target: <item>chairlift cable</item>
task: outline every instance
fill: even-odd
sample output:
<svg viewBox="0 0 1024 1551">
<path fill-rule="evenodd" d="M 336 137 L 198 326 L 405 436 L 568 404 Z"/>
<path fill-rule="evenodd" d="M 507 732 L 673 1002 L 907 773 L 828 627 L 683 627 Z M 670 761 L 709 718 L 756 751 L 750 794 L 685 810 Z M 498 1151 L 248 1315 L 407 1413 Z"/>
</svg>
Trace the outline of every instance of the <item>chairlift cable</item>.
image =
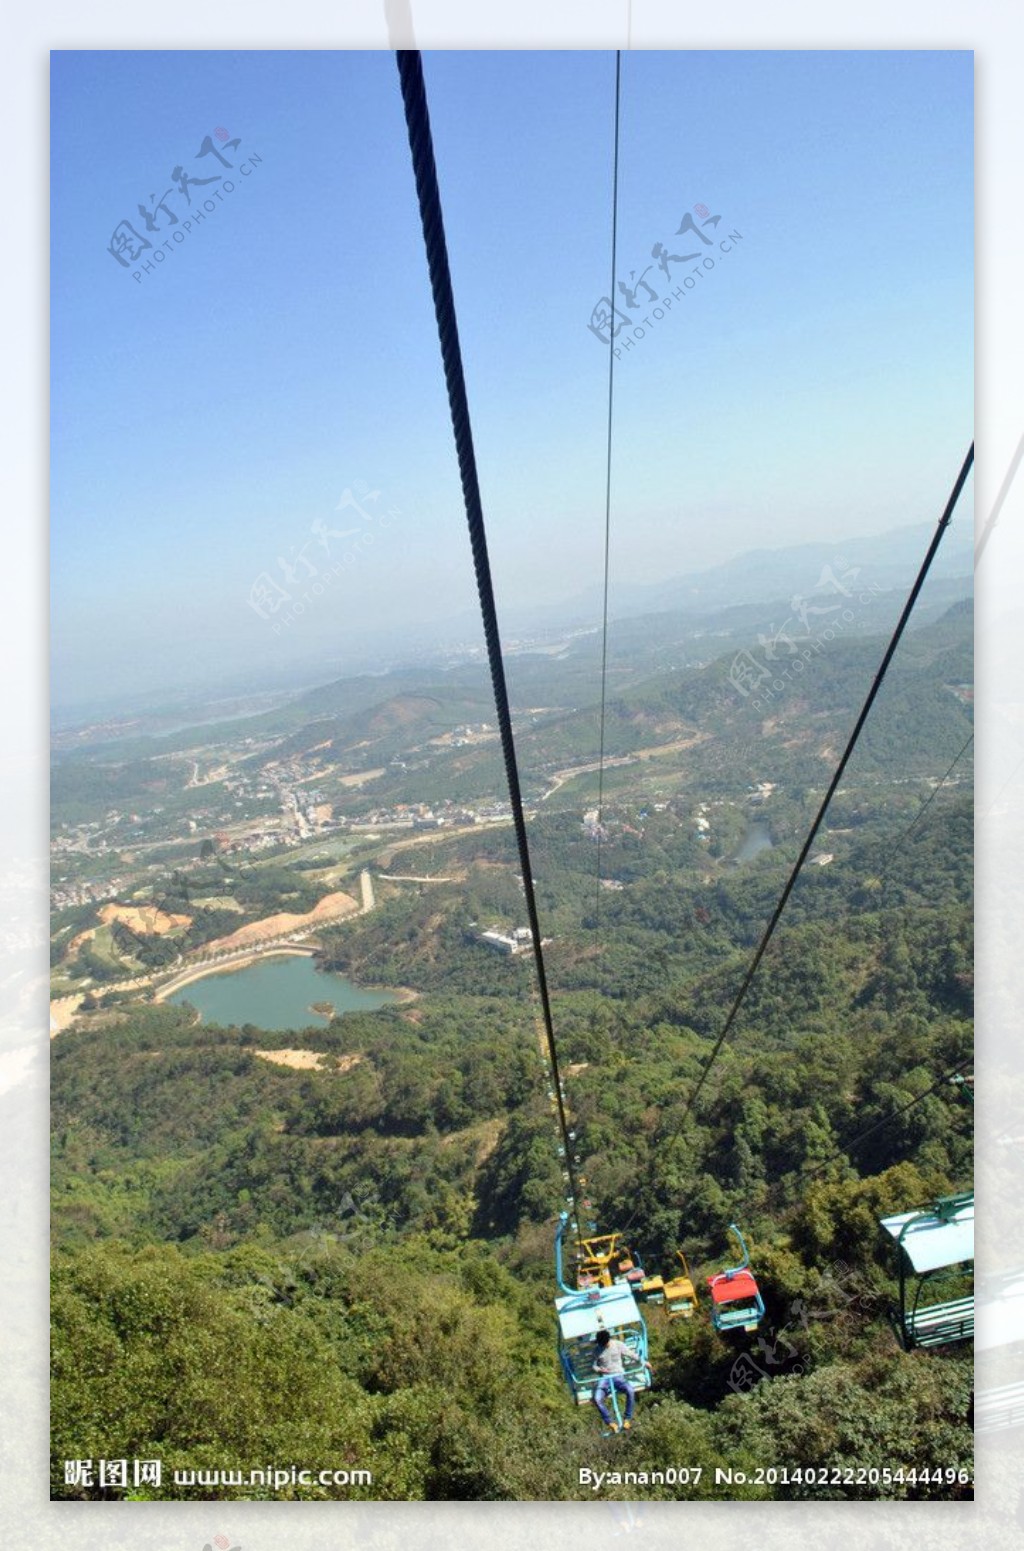
<svg viewBox="0 0 1024 1551">
<path fill-rule="evenodd" d="M 620 121 L 621 51 L 616 50 L 612 194 L 611 249 L 611 278 L 609 288 L 610 319 L 609 326 L 604 548 L 603 596 L 597 821 L 596 899 L 595 904 L 595 931 L 600 925 L 602 868 L 604 767 L 605 749 L 608 621 L 610 558 L 610 528 L 614 403 L 614 372 L 615 352 L 614 306 L 617 260 L 617 230 Z"/>
<path fill-rule="evenodd" d="M 400 49 L 396 54 L 465 506 L 519 856 L 558 1121 L 563 1143 L 567 1193 L 577 1239 L 580 1195 L 574 1163 L 574 1143 L 566 1111 L 543 952 L 493 588 L 451 279 L 420 52 Z M 719 1056 L 783 912 L 870 713 L 973 465 L 975 444 L 971 443 L 906 603 L 817 814 L 731 1006 L 722 1029 L 688 1101 L 671 1143 L 681 1133 Z M 611 448 L 614 379 L 610 344 L 602 672 L 601 739 L 599 774 L 599 825 L 602 803 L 607 654 L 607 623 Z M 923 1093 L 849 1140 L 843 1152 L 918 1104 L 970 1063 L 965 1059 Z M 616 54 L 615 189 L 617 195 L 620 56 Z M 613 209 L 613 284 L 614 274 L 615 213 Z"/>
<path fill-rule="evenodd" d="M 570 1132 L 557 1051 L 512 726 L 460 343 L 420 51 L 396 50 L 396 56 L 457 455 L 518 850 L 559 1129 L 564 1150 L 563 1169 L 568 1181 L 566 1193 L 574 1226 L 579 1224 L 580 1193 L 574 1159 L 575 1140 Z"/>
<path fill-rule="evenodd" d="M 924 817 L 927 811 L 961 759 L 970 747 L 974 739 L 973 729 L 970 734 L 943 775 L 934 787 L 927 798 L 923 799 L 916 814 L 901 834 L 887 855 L 887 864 L 882 875 L 883 881 L 890 873 L 893 861 L 903 848 L 913 831 Z"/>
<path fill-rule="evenodd" d="M 973 1064 L 973 1055 L 965 1058 L 940 1076 L 935 1083 L 911 1100 L 895 1109 L 841 1144 L 830 1156 L 807 1171 L 806 1177 L 813 1178 L 838 1159 L 849 1156 L 850 1151 L 858 1144 L 902 1115 L 955 1079 L 964 1068 Z"/>
<path fill-rule="evenodd" d="M 923 561 L 860 712 L 809 832 L 743 978 L 720 1033 L 688 1100 L 679 1124 L 659 1149 L 662 1153 L 679 1138 L 728 1036 L 787 903 L 875 701 L 963 489 L 974 460 L 973 441 L 965 457 Z"/>
</svg>

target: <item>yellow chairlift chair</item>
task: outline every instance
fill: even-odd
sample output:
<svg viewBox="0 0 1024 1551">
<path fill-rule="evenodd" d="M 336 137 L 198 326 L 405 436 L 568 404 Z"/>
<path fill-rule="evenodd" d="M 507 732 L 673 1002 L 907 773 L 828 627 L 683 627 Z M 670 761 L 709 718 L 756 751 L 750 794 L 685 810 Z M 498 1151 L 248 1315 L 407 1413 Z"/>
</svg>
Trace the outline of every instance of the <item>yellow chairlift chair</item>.
<svg viewBox="0 0 1024 1551">
<path fill-rule="evenodd" d="M 682 1266 L 683 1274 L 664 1284 L 663 1297 L 664 1305 L 668 1319 L 690 1318 L 697 1307 L 697 1296 L 685 1255 L 682 1250 L 677 1250 L 676 1255 Z"/>
</svg>

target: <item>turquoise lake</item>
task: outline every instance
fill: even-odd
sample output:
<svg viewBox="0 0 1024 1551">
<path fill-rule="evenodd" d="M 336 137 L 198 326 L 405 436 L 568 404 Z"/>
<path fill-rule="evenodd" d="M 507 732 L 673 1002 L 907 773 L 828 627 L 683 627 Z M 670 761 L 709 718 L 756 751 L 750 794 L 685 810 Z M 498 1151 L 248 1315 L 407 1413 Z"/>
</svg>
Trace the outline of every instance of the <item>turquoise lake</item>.
<svg viewBox="0 0 1024 1551">
<path fill-rule="evenodd" d="M 341 975 L 319 971 L 310 956 L 289 955 L 263 958 L 241 968 L 214 973 L 197 980 L 172 993 L 166 1000 L 175 1004 L 189 1003 L 198 1010 L 204 1022 L 240 1026 L 248 1023 L 259 1028 L 276 1031 L 326 1025 L 328 1018 L 311 1010 L 311 1004 L 330 1002 L 338 1013 L 373 1010 L 397 1001 L 395 994 L 385 991 L 369 991 L 356 986 Z"/>
</svg>

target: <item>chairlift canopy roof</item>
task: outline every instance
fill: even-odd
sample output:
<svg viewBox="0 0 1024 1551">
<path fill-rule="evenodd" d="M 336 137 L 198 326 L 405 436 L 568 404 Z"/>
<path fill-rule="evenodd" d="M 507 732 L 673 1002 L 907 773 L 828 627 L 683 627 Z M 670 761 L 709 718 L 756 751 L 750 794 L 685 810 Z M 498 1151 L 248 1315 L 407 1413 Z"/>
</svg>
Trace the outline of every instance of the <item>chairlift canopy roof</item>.
<svg viewBox="0 0 1024 1551">
<path fill-rule="evenodd" d="M 643 1322 L 631 1289 L 625 1283 L 612 1286 L 595 1289 L 596 1297 L 584 1292 L 572 1293 L 556 1299 L 555 1303 L 562 1339 L 569 1340 L 594 1334 L 603 1327 L 611 1331 L 618 1327 Z"/>
<path fill-rule="evenodd" d="M 708 1278 L 713 1302 L 717 1304 L 737 1302 L 747 1299 L 757 1299 L 758 1289 L 755 1279 L 749 1271 L 744 1270 L 737 1272 L 731 1276 L 721 1273 Z"/>
<path fill-rule="evenodd" d="M 972 1198 L 946 1217 L 930 1209 L 899 1214 L 880 1220 L 880 1224 L 902 1248 L 914 1272 L 919 1274 L 972 1261 L 974 1257 L 974 1203 Z"/>
</svg>

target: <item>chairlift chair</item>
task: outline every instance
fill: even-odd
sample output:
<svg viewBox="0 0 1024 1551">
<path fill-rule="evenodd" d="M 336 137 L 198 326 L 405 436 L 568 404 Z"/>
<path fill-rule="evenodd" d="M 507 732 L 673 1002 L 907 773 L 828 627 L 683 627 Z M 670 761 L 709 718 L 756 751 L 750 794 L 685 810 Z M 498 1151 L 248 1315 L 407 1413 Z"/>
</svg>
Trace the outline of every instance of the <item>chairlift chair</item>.
<svg viewBox="0 0 1024 1551">
<path fill-rule="evenodd" d="M 637 1291 L 644 1281 L 643 1265 L 638 1256 L 620 1242 L 622 1236 L 619 1232 L 580 1240 L 581 1257 L 577 1265 L 577 1284 L 581 1289 L 597 1285 L 608 1287 L 617 1282 L 624 1282 Z"/>
<path fill-rule="evenodd" d="M 697 1306 L 696 1292 L 684 1252 L 680 1249 L 676 1251 L 677 1258 L 681 1264 L 683 1273 L 664 1284 L 663 1299 L 667 1317 L 670 1321 L 681 1318 L 690 1319 Z"/>
<path fill-rule="evenodd" d="M 730 1223 L 730 1230 L 739 1242 L 743 1258 L 739 1265 L 708 1278 L 712 1301 L 712 1321 L 716 1331 L 727 1332 L 743 1329 L 748 1332 L 756 1331 L 765 1313 L 765 1307 L 755 1279 L 749 1269 L 749 1256 L 745 1242 L 737 1226 Z"/>
<path fill-rule="evenodd" d="M 665 1282 L 663 1277 L 658 1275 L 645 1276 L 636 1294 L 638 1301 L 658 1305 L 664 1305 L 665 1297 Z"/>
<path fill-rule="evenodd" d="M 932 1347 L 974 1338 L 974 1293 L 922 1303 L 926 1291 L 951 1277 L 973 1275 L 974 1243 L 974 1194 L 970 1192 L 937 1200 L 928 1207 L 880 1219 L 880 1225 L 895 1242 L 899 1277 L 899 1308 L 891 1310 L 899 1339 L 905 1349 Z"/>
<path fill-rule="evenodd" d="M 624 1281 L 593 1285 L 582 1290 L 569 1288 L 563 1279 L 562 1244 L 568 1220 L 567 1214 L 562 1213 L 556 1235 L 556 1278 L 564 1294 L 555 1300 L 558 1329 L 558 1357 L 567 1386 L 577 1405 L 590 1403 L 602 1375 L 593 1368 L 597 1353 L 596 1336 L 603 1329 L 626 1345 L 630 1355 L 624 1360 L 625 1376 L 638 1392 L 650 1387 L 647 1329 L 630 1286 Z M 613 1390 L 609 1402 L 617 1409 L 617 1401 Z"/>
</svg>

